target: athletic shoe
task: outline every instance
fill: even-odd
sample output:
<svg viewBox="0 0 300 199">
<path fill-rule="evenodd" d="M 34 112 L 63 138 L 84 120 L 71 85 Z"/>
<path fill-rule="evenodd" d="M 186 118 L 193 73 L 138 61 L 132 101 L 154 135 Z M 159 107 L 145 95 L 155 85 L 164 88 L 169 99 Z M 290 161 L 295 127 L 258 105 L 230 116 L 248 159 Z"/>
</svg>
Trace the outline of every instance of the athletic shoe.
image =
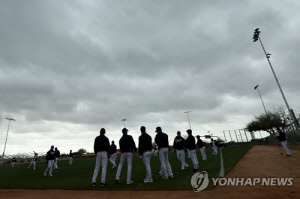
<svg viewBox="0 0 300 199">
<path fill-rule="evenodd" d="M 161 172 L 159 172 L 159 176 L 161 176 L 162 178 L 163 174 L 162 172 Z"/>
<path fill-rule="evenodd" d="M 93 182 L 92 185 L 94 188 L 96 186 L 96 182 Z"/>
<path fill-rule="evenodd" d="M 195 173 L 200 169 L 193 169 L 193 172 Z"/>
<path fill-rule="evenodd" d="M 169 175 L 169 178 L 174 178 L 174 175 Z"/>
<path fill-rule="evenodd" d="M 287 155 L 287 157 L 291 157 L 293 155 Z"/>
<path fill-rule="evenodd" d="M 47 176 L 47 172 L 45 170 L 44 175 L 45 176 Z"/>
<path fill-rule="evenodd" d="M 120 184 L 119 180 L 117 178 L 115 181 L 116 184 Z"/>
<path fill-rule="evenodd" d="M 152 183 L 154 181 L 151 179 L 144 179 L 144 183 Z"/>
<path fill-rule="evenodd" d="M 161 179 L 169 179 L 168 176 L 162 176 Z"/>
<path fill-rule="evenodd" d="M 48 175 L 51 177 L 54 175 L 50 174 Z"/>
<path fill-rule="evenodd" d="M 107 186 L 109 184 L 105 183 L 101 183 L 100 186 Z"/>
<path fill-rule="evenodd" d="M 127 184 L 133 184 L 133 181 L 128 181 Z"/>
</svg>

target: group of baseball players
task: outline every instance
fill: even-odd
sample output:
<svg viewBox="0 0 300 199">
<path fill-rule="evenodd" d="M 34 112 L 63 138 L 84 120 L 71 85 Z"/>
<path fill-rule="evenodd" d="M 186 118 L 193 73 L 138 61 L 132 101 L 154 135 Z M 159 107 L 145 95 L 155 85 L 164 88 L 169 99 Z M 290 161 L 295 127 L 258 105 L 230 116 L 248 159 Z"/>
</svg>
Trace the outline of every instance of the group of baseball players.
<svg viewBox="0 0 300 199">
<path fill-rule="evenodd" d="M 132 161 L 133 153 L 138 152 L 144 163 L 146 170 L 146 176 L 143 183 L 153 183 L 151 167 L 150 165 L 153 147 L 152 142 L 152 138 L 146 131 L 146 126 L 140 126 L 141 135 L 139 136 L 138 151 L 132 136 L 128 135 L 128 129 L 124 128 L 122 130 L 123 136 L 120 138 L 119 143 L 121 156 L 119 166 L 115 162 L 117 153 L 116 146 L 113 140 L 111 146 L 108 138 L 105 135 L 106 131 L 103 127 L 100 131 L 100 135 L 95 138 L 94 147 L 94 152 L 96 156 L 96 163 L 92 179 L 92 186 L 96 186 L 96 180 L 101 166 L 102 168 L 101 179 L 100 186 L 107 186 L 106 180 L 107 166 L 108 159 L 112 164 L 112 168 L 117 168 L 115 180 L 116 185 L 120 183 L 120 176 L 124 162 L 127 161 L 127 175 L 126 184 L 132 184 L 131 176 L 132 166 Z M 197 172 L 199 169 L 199 164 L 196 153 L 196 145 L 198 146 L 202 155 L 202 158 L 205 162 L 207 159 L 205 146 L 199 135 L 197 137 L 197 145 L 195 138 L 192 134 L 192 130 L 188 128 L 187 132 L 188 136 L 186 140 L 181 136 L 181 132 L 178 131 L 173 143 L 174 150 L 177 154 L 177 158 L 181 163 L 181 169 L 185 171 L 188 166 L 185 162 L 185 150 L 189 151 L 192 162 L 194 167 L 193 172 Z M 168 179 L 174 177 L 171 166 L 168 159 L 169 143 L 168 135 L 162 131 L 161 127 L 157 127 L 155 131 L 157 133 L 154 140 L 155 142 L 154 153 L 155 151 L 155 146 L 159 152 L 159 156 L 161 167 L 159 174 L 162 179 Z M 212 140 L 215 146 L 215 141 Z"/>
</svg>

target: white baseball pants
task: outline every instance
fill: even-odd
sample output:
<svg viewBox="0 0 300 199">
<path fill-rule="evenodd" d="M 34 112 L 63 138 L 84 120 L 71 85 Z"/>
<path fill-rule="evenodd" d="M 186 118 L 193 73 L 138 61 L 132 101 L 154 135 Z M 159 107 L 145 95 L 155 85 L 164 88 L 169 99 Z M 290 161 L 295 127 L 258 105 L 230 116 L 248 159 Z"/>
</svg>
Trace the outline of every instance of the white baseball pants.
<svg viewBox="0 0 300 199">
<path fill-rule="evenodd" d="M 125 152 L 127 153 L 122 153 L 121 156 L 120 161 L 116 175 L 116 179 L 119 180 L 120 178 L 120 176 L 123 164 L 124 164 L 125 160 L 127 160 L 127 168 L 128 166 L 127 175 L 127 183 L 130 183 L 131 182 L 131 178 L 132 162 L 132 153 L 130 152 Z"/>
<path fill-rule="evenodd" d="M 160 148 L 159 151 L 159 156 L 161 164 L 161 168 L 163 176 L 166 177 L 173 176 L 172 170 L 168 160 L 168 148 Z"/>
<path fill-rule="evenodd" d="M 54 164 L 53 168 L 56 169 L 58 169 L 57 163 L 59 158 L 55 158 Z"/>
<path fill-rule="evenodd" d="M 287 155 L 291 155 L 291 153 L 287 146 L 287 141 L 285 140 L 286 141 L 282 141 L 281 143 L 287 154 Z"/>
<path fill-rule="evenodd" d="M 146 179 L 151 180 L 152 178 L 151 165 L 150 167 L 151 157 L 151 152 L 149 151 L 145 152 L 144 152 L 142 157 L 144 164 L 146 168 Z"/>
<path fill-rule="evenodd" d="M 181 162 L 182 166 L 181 168 L 184 169 L 188 166 L 185 162 L 185 154 L 184 149 L 180 150 L 176 150 L 178 160 Z"/>
<path fill-rule="evenodd" d="M 196 149 L 192 149 L 194 150 L 189 150 L 191 155 L 191 159 L 193 163 L 194 169 L 198 169 L 199 167 L 199 165 L 196 153 Z"/>
<path fill-rule="evenodd" d="M 110 155 L 109 161 L 112 163 L 114 169 L 116 167 L 116 163 L 115 162 L 117 157 L 117 153 L 114 153 Z"/>
<path fill-rule="evenodd" d="M 106 179 L 107 168 L 108 156 L 106 151 L 100 151 L 102 152 L 97 152 L 96 163 L 93 175 L 92 182 L 92 183 L 96 183 L 96 181 L 100 167 L 102 166 L 101 183 L 104 183 L 105 185 Z"/>
<path fill-rule="evenodd" d="M 205 162 L 207 160 L 206 151 L 206 147 L 204 146 L 200 148 L 201 156 L 202 154 L 202 158 Z"/>
<path fill-rule="evenodd" d="M 31 160 L 31 162 L 29 166 L 28 165 L 28 170 L 31 166 L 32 164 L 35 171 L 36 160 L 35 162 L 35 160 Z"/>
<path fill-rule="evenodd" d="M 52 169 L 54 162 L 54 160 L 48 160 L 48 165 L 45 171 L 45 173 L 47 173 L 49 169 L 49 174 L 51 177 L 52 173 Z"/>
<path fill-rule="evenodd" d="M 73 157 L 69 157 L 69 164 L 72 165 Z"/>
</svg>

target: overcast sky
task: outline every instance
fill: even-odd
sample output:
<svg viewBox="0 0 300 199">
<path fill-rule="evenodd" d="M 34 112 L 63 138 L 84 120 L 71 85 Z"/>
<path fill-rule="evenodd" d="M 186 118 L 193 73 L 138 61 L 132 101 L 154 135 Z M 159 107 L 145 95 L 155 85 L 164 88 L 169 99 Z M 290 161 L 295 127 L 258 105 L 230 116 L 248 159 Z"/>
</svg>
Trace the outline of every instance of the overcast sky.
<svg viewBox="0 0 300 199">
<path fill-rule="evenodd" d="M 4 117 L 11 117 L 17 120 L 11 123 L 6 150 L 6 154 L 35 151 L 44 152 L 53 144 L 63 152 L 76 151 L 81 147 L 93 152 L 93 143 L 101 128 L 105 128 L 108 139 L 119 141 L 123 124 L 122 119 L 127 118 L 126 126 L 137 143 L 140 125 L 145 125 L 149 134 L 154 138 L 156 126 L 160 126 L 168 135 L 171 144 L 178 129 L 185 135 L 189 125 L 185 111 L 191 111 L 189 115 L 194 135 L 205 135 L 209 130 L 213 135 L 223 136 L 223 131 L 244 128 L 255 116 L 264 112 L 259 96 L 254 86 L 258 85 L 267 109 L 286 107 L 260 44 L 252 42 L 253 30 L 258 27 L 261 29 L 261 38 L 268 53 L 272 54 L 271 61 L 290 105 L 296 113 L 300 112 L 299 98 L 300 50 L 300 1 L 294 1 L 213 1 L 37 1 L 12 1 L 0 0 L 0 116 L 0 153 L 3 151 L 8 122 Z"/>
</svg>

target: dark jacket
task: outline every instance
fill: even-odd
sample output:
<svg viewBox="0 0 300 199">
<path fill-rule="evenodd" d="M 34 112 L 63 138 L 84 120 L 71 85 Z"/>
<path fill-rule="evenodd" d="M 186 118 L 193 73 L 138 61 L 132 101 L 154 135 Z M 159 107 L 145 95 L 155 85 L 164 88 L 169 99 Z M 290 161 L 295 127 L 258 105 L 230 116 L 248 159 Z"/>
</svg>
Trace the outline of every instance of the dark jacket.
<svg viewBox="0 0 300 199">
<path fill-rule="evenodd" d="M 56 152 L 52 149 L 51 149 L 47 152 L 46 156 L 46 160 L 54 160 L 55 158 L 54 153 Z"/>
<path fill-rule="evenodd" d="M 278 131 L 279 135 L 278 137 L 277 135 L 277 139 L 281 142 L 284 141 L 286 141 L 286 136 L 284 132 L 280 130 Z"/>
<path fill-rule="evenodd" d="M 142 155 L 144 155 L 142 154 L 146 151 L 151 151 L 152 149 L 152 139 L 150 135 L 145 132 L 146 133 L 142 133 L 140 137 L 139 135 L 139 142 L 138 146 L 139 154 Z"/>
<path fill-rule="evenodd" d="M 111 144 L 110 149 L 110 154 L 113 154 L 117 152 L 117 148 L 115 144 Z"/>
<path fill-rule="evenodd" d="M 16 162 L 17 161 L 15 157 L 14 159 L 13 157 L 12 162 Z"/>
<path fill-rule="evenodd" d="M 137 150 L 135 143 L 132 137 L 132 136 L 125 134 L 124 133 L 119 142 L 119 144 L 121 153 L 132 152 Z"/>
<path fill-rule="evenodd" d="M 190 134 L 186 140 L 186 148 L 190 150 L 196 149 L 195 140 L 194 136 L 191 135 Z"/>
<path fill-rule="evenodd" d="M 101 152 L 105 151 L 109 152 L 110 146 L 109 139 L 104 135 L 100 135 L 95 138 L 94 147 L 94 153 L 97 154 L 99 152 Z"/>
<path fill-rule="evenodd" d="M 202 148 L 204 145 L 203 141 L 199 138 L 197 141 L 197 146 L 200 148 Z"/>
<path fill-rule="evenodd" d="M 54 156 L 57 158 L 61 157 L 60 156 L 60 151 L 59 150 L 55 150 L 55 152 Z"/>
<path fill-rule="evenodd" d="M 155 137 L 155 143 L 157 144 L 158 148 L 158 149 L 163 148 L 168 148 L 169 146 L 168 135 L 162 132 L 158 132 L 156 136 Z"/>
<path fill-rule="evenodd" d="M 73 153 L 71 151 L 69 154 L 69 157 L 73 157 Z"/>
<path fill-rule="evenodd" d="M 184 138 L 180 136 L 181 137 L 176 136 L 174 140 L 173 147 L 175 150 L 181 150 L 185 148 L 185 139 Z"/>
</svg>

